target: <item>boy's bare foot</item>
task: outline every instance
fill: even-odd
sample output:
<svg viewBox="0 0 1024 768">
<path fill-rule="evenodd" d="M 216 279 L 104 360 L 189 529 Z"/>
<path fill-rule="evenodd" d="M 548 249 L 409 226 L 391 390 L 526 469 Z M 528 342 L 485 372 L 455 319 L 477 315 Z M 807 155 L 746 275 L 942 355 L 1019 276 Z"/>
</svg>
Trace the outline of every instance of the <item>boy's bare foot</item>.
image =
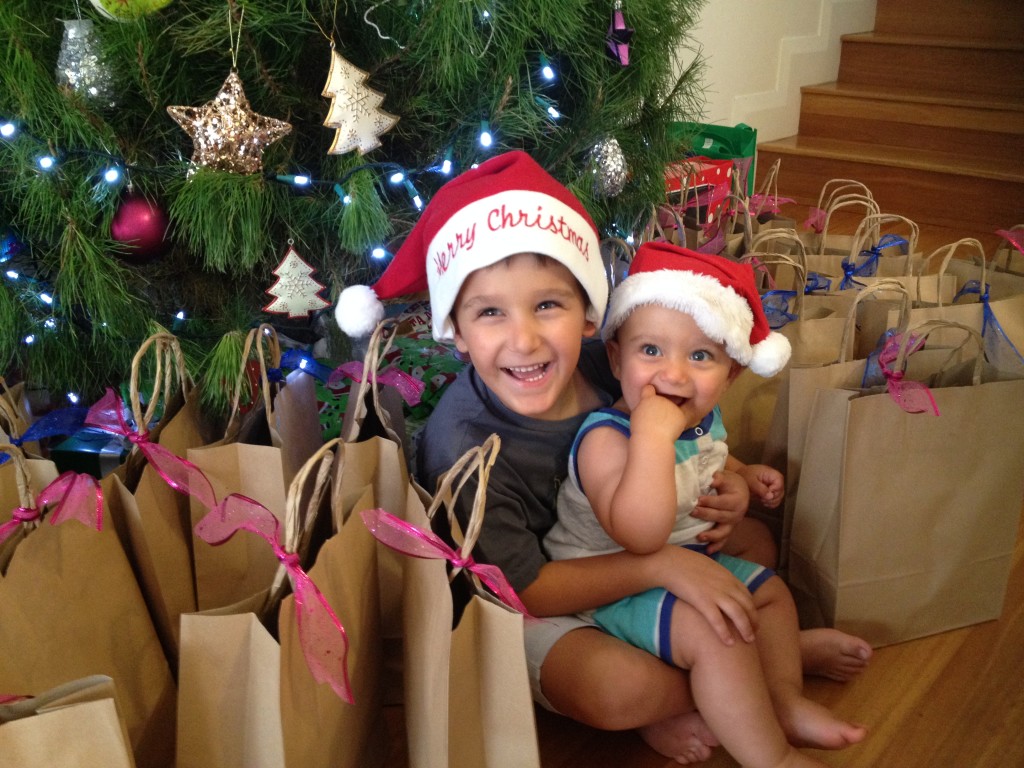
<svg viewBox="0 0 1024 768">
<path fill-rule="evenodd" d="M 680 764 L 695 764 L 709 759 L 712 753 L 712 748 L 720 744 L 698 713 L 691 712 L 638 729 L 639 735 L 649 746 L 660 754 L 673 759 Z"/>
<path fill-rule="evenodd" d="M 846 682 L 856 676 L 866 668 L 873 653 L 871 646 L 862 639 L 833 628 L 816 628 L 801 631 L 799 635 L 802 666 L 805 674 L 819 676 L 842 682 Z"/>
<path fill-rule="evenodd" d="M 822 749 L 842 749 L 863 740 L 867 734 L 867 728 L 837 718 L 829 709 L 801 695 L 792 695 L 775 700 L 777 714 L 781 725 L 790 743 L 799 747 L 810 747 Z"/>
</svg>

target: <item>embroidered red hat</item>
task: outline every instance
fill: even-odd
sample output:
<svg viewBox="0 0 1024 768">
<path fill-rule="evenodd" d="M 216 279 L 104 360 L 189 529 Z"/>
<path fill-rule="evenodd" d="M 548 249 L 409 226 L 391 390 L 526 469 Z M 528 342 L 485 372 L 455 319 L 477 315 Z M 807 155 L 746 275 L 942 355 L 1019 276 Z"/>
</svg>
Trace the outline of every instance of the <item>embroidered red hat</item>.
<svg viewBox="0 0 1024 768">
<path fill-rule="evenodd" d="M 337 323 L 350 337 L 369 335 L 384 316 L 382 300 L 398 298 L 429 289 L 433 337 L 439 341 L 452 341 L 454 329 L 450 317 L 458 293 L 468 274 L 518 253 L 535 253 L 551 257 L 568 268 L 581 285 L 589 301 L 587 318 L 600 326 L 607 303 L 608 283 L 595 224 L 578 199 L 523 151 L 513 151 L 492 158 L 452 180 L 438 190 L 380 278 L 371 286 L 350 286 L 341 292 L 335 312 Z"/>
<path fill-rule="evenodd" d="M 605 339 L 610 338 L 633 310 L 644 305 L 656 304 L 688 314 L 708 337 L 724 345 L 731 358 L 761 376 L 770 377 L 782 370 L 790 358 L 791 347 L 787 337 L 770 329 L 756 286 L 752 267 L 720 256 L 703 254 L 666 243 L 647 242 L 638 248 L 631 263 L 628 275 L 612 293 L 608 315 L 602 332 Z"/>
</svg>

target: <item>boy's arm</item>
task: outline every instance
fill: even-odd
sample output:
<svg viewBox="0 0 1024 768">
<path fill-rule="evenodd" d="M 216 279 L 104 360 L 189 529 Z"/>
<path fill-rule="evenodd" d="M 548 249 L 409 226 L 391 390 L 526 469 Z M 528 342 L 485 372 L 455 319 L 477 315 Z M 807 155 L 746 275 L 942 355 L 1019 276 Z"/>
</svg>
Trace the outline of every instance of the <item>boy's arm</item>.
<svg viewBox="0 0 1024 768">
<path fill-rule="evenodd" d="M 731 644 L 734 638 L 733 627 L 746 642 L 753 641 L 756 624 L 756 610 L 748 589 L 730 573 L 709 558 L 690 550 L 668 545 L 653 553 L 639 556 L 625 551 L 602 555 L 550 562 L 542 567 L 536 579 L 518 594 L 532 615 L 539 617 L 570 614 L 592 609 L 655 587 L 662 587 L 697 609 L 715 630 L 724 643 Z"/>
</svg>

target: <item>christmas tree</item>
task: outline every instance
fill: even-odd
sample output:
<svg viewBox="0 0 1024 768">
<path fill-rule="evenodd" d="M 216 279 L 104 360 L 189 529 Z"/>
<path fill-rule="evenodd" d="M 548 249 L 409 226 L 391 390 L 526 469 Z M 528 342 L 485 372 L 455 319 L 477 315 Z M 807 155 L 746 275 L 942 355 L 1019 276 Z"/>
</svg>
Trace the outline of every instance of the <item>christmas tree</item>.
<svg viewBox="0 0 1024 768">
<path fill-rule="evenodd" d="M 0 30 L 6 43 L 0 62 L 0 258 L 0 374 L 54 393 L 74 392 L 90 402 L 128 376 L 132 356 L 146 336 L 161 326 L 178 335 L 194 370 L 215 371 L 218 343 L 261 321 L 273 322 L 284 335 L 303 344 L 337 333 L 328 308 L 296 318 L 265 314 L 266 298 L 290 241 L 318 276 L 328 302 L 348 283 L 373 281 L 434 190 L 462 169 L 509 148 L 523 148 L 582 198 L 604 234 L 624 236 L 637 230 L 664 194 L 663 168 L 686 150 L 668 124 L 699 117 L 698 64 L 678 65 L 701 0 L 385 0 L 381 3 L 334 0 L 2 0 Z"/>
</svg>

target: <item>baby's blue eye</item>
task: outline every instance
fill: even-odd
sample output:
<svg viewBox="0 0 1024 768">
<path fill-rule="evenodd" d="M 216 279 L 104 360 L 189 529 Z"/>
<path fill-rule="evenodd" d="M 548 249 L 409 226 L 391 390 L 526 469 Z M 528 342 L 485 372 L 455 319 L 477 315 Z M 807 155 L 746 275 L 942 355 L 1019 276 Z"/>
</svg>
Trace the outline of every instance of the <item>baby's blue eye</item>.
<svg viewBox="0 0 1024 768">
<path fill-rule="evenodd" d="M 659 348 L 655 345 L 651 344 L 644 344 L 641 349 L 642 354 L 648 356 L 657 356 L 660 352 Z"/>
<path fill-rule="evenodd" d="M 711 353 L 706 350 L 699 350 L 692 353 L 691 358 L 695 361 L 701 362 L 702 361 L 706 361 L 712 359 Z"/>
</svg>

